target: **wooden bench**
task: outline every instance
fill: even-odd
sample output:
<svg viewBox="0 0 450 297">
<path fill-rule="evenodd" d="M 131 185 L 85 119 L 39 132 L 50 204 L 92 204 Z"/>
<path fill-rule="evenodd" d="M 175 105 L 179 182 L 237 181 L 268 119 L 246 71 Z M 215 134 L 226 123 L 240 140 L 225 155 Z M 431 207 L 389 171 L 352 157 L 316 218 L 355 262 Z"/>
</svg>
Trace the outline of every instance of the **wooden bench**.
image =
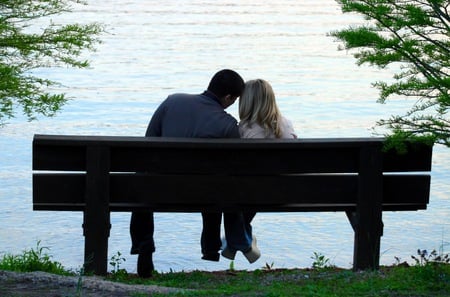
<svg viewBox="0 0 450 297">
<path fill-rule="evenodd" d="M 421 144 L 408 144 L 409 148 L 407 154 L 398 154 L 394 151 L 383 152 L 383 138 L 299 139 L 295 140 L 217 139 L 194 139 L 94 136 L 35 135 L 33 142 L 33 209 L 52 211 L 84 211 L 85 259 L 86 269 L 98 274 L 107 274 L 107 253 L 111 211 L 127 212 L 151 209 L 157 212 L 170 212 L 231 211 L 246 210 L 260 212 L 345 212 L 354 230 L 354 270 L 379 268 L 380 240 L 383 230 L 382 211 L 413 211 L 426 209 L 429 200 L 432 147 Z"/>
</svg>

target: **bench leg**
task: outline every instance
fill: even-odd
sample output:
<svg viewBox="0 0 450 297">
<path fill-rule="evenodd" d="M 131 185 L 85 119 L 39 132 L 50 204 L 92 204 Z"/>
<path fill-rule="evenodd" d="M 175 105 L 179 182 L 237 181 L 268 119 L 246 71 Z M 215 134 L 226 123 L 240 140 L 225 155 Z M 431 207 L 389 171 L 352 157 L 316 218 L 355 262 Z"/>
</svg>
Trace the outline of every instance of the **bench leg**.
<svg viewBox="0 0 450 297">
<path fill-rule="evenodd" d="M 355 212 L 346 212 L 354 231 L 354 250 L 353 269 L 356 271 L 370 269 L 375 270 L 379 268 L 379 261 L 381 238 L 383 230 L 383 224 L 381 220 L 381 212 L 378 220 L 364 219 Z"/>
<path fill-rule="evenodd" d="M 84 224 L 83 224 L 85 240 L 84 266 L 85 272 L 91 272 L 97 275 L 107 275 L 108 249 L 108 242 L 109 234 L 111 226 L 109 222 L 109 212 L 108 214 L 107 224 L 91 224 L 87 223 L 86 218 Z"/>
<path fill-rule="evenodd" d="M 109 169 L 110 153 L 108 149 L 104 147 L 93 146 L 87 148 L 87 158 L 86 162 L 87 166 L 86 183 L 86 195 L 85 200 L 86 204 L 84 214 L 84 224 L 83 224 L 85 239 L 85 270 L 100 275 L 107 275 L 108 240 L 110 229 L 109 194 Z"/>
<path fill-rule="evenodd" d="M 383 183 L 382 160 L 381 148 L 376 145 L 362 148 L 360 152 L 359 167 L 358 199 L 355 212 L 349 216 L 351 222 L 355 233 L 354 242 L 354 255 L 353 270 L 379 269 L 380 245 L 383 226 L 382 217 Z"/>
</svg>

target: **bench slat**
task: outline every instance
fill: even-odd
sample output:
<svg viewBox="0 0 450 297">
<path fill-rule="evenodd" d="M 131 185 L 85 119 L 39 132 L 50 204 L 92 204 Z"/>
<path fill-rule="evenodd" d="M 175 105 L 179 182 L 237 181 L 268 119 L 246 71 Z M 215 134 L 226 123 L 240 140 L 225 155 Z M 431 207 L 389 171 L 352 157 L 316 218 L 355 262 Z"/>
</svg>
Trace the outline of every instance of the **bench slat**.
<svg viewBox="0 0 450 297">
<path fill-rule="evenodd" d="M 218 204 L 223 206 L 243 203 L 243 198 L 247 204 L 254 203 L 261 206 L 300 203 L 318 205 L 317 209 L 320 210 L 320 204 L 341 204 L 352 205 L 356 204 L 357 186 L 357 175 L 302 175 L 280 176 L 212 176 L 194 175 L 186 176 L 164 175 L 124 174 L 111 174 L 110 179 L 110 204 L 115 205 L 137 204 L 144 205 L 151 202 L 155 204 L 180 204 L 179 208 L 183 209 L 182 204 L 188 200 L 190 205 L 196 203 L 201 205 Z M 33 202 L 35 210 L 83 210 L 85 193 L 85 174 L 35 173 L 33 177 Z M 425 174 L 419 175 L 386 175 L 383 179 L 384 189 L 383 193 L 384 197 L 383 207 L 392 210 L 399 210 L 404 205 L 416 205 L 416 209 L 424 209 L 428 203 L 430 176 Z M 242 196 L 249 188 L 255 193 L 253 197 Z M 276 212 L 276 207 L 272 206 L 271 210 Z M 63 209 L 62 205 L 67 205 L 67 209 Z"/>
<path fill-rule="evenodd" d="M 416 143 L 407 145 L 407 153 L 397 153 L 394 149 L 383 153 L 383 172 L 403 172 L 422 171 L 426 172 L 431 171 L 432 163 L 432 151 L 433 147 L 422 143 Z"/>
<path fill-rule="evenodd" d="M 247 139 L 217 139 L 213 141 L 205 139 L 175 139 L 166 139 L 164 143 L 158 138 L 116 137 L 76 137 L 36 136 L 33 143 L 33 170 L 86 171 L 86 146 L 91 145 L 97 145 L 110 146 L 111 170 L 118 172 L 157 171 L 161 173 L 185 172 L 188 167 L 194 172 L 203 173 L 225 173 L 244 174 L 257 172 L 261 174 L 318 173 L 358 172 L 358 150 L 364 145 L 371 145 L 382 146 L 383 138 L 360 139 L 360 143 L 353 139 L 337 139 L 333 141 L 322 139 L 304 139 L 276 142 L 267 139 L 255 141 Z M 383 172 L 418 171 L 430 171 L 432 147 L 421 144 L 411 144 L 407 154 L 400 155 L 393 151 L 383 153 Z"/>
</svg>

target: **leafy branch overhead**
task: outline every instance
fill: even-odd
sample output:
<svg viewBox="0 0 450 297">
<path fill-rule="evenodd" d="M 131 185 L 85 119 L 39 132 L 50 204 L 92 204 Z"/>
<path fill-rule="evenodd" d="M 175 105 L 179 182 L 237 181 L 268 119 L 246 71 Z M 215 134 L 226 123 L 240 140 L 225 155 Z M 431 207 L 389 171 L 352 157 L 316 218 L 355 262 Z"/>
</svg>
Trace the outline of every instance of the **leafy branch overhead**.
<svg viewBox="0 0 450 297">
<path fill-rule="evenodd" d="M 72 11 L 72 5 L 86 4 L 76 0 L 38 0 L 34 1 L 24 0 L 6 0 L 0 2 L 0 124 L 4 124 L 7 119 L 13 118 L 19 106 L 30 121 L 40 114 L 47 116 L 53 116 L 67 100 L 65 94 L 55 94 L 48 91 L 50 86 L 58 86 L 57 82 L 34 75 L 31 71 L 39 68 L 58 67 L 62 66 L 83 68 L 89 65 L 88 61 L 81 59 L 81 54 L 86 50 L 95 50 L 95 45 L 101 41 L 97 37 L 104 31 L 99 23 L 83 24 L 58 24 L 52 21 L 51 17 Z M 45 27 L 41 29 L 43 22 L 47 22 Z"/>
<path fill-rule="evenodd" d="M 380 120 L 377 125 L 388 128 L 394 138 L 417 138 L 424 139 L 450 146 L 450 119 L 448 113 L 450 105 L 450 18 L 449 14 L 450 4 L 449 0 L 370 0 L 356 1 L 338 0 L 344 13 L 356 13 L 361 14 L 365 17 L 367 22 L 363 25 L 348 28 L 330 33 L 344 44 L 341 49 L 351 50 L 359 65 L 367 64 L 383 69 L 391 64 L 399 71 L 394 76 L 393 82 L 377 82 L 373 84 L 380 92 L 379 103 L 385 103 L 387 99 L 404 98 L 414 100 L 414 104 L 402 115 L 395 115 L 387 119 Z"/>
</svg>

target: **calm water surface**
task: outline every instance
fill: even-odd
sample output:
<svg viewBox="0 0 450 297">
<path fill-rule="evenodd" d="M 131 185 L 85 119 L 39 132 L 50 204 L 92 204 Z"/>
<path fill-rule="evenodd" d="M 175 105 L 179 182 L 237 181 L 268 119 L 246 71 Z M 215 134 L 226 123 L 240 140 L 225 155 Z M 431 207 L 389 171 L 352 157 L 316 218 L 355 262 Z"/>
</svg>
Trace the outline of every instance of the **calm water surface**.
<svg viewBox="0 0 450 297">
<path fill-rule="evenodd" d="M 342 15 L 336 3 L 330 0 L 291 1 L 283 0 L 272 3 L 260 0 L 243 1 L 209 0 L 127 1 L 95 0 L 85 7 L 75 7 L 76 12 L 53 20 L 57 22 L 98 21 L 107 25 L 107 31 L 97 52 L 85 55 L 92 63 L 91 69 L 80 70 L 64 68 L 38 71 L 39 75 L 59 81 L 64 85 L 63 91 L 73 98 L 57 117 L 28 123 L 19 117 L 0 130 L 0 253 L 16 253 L 35 246 L 38 240 L 51 249 L 50 253 L 67 268 L 80 269 L 83 259 L 82 214 L 73 212 L 33 212 L 31 190 L 31 144 L 34 133 L 52 134 L 143 135 L 150 117 L 157 106 L 170 92 L 203 92 L 213 72 L 223 68 L 236 69 L 245 79 L 264 78 L 272 83 L 281 110 L 293 123 L 300 137 L 332 137 L 371 136 L 373 126 L 378 119 L 403 111 L 408 102 L 398 99 L 384 105 L 376 103 L 378 93 L 370 84 L 378 80 L 389 81 L 394 71 L 356 66 L 351 53 L 336 50 L 338 45 L 327 33 L 363 21 L 357 15 Z M 353 232 L 344 213 L 257 214 L 253 226 L 263 255 L 254 265 L 248 265 L 241 255 L 235 261 L 236 269 L 259 269 L 267 263 L 279 267 L 311 267 L 313 252 L 323 253 L 334 264 L 343 267 L 351 267 L 353 248 Z M 396 213 L 384 213 L 384 235 L 382 239 L 382 264 L 393 264 L 395 256 L 407 261 L 417 249 L 449 248 L 450 214 L 450 171 L 449 150 L 437 145 L 434 151 L 431 196 L 431 202 L 427 211 Z M 214 263 L 200 260 L 199 238 L 201 222 L 200 214 L 171 214 L 157 213 L 155 236 L 157 247 L 154 264 L 159 271 L 204 270 L 228 269 L 229 260 Z M 131 272 L 135 271 L 136 257 L 129 255 L 128 213 L 113 213 L 109 252 L 111 257 L 119 252 L 127 259 L 121 266 Z M 237 117 L 237 105 L 228 111 Z M 39 25 L 30 29 L 39 30 Z"/>
</svg>

